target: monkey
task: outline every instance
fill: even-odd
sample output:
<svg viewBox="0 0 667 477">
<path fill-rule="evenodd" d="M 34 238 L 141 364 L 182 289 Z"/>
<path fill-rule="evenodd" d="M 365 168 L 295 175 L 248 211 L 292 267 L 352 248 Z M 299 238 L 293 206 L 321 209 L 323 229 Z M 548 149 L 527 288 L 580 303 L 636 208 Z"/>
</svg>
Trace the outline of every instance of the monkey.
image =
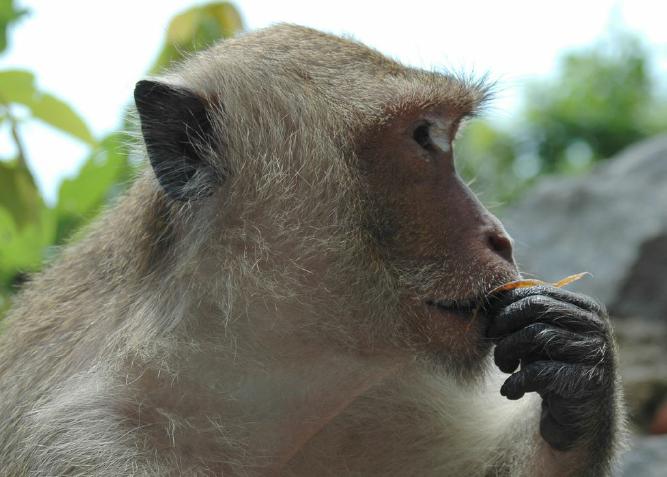
<svg viewBox="0 0 667 477">
<path fill-rule="evenodd" d="M 138 149 L 148 164 L 129 190 L 19 293 L 0 338 L 0 474 L 7 476 L 264 476 L 607 476 L 623 443 L 624 417 L 613 336 L 604 308 L 592 298 L 546 285 L 491 294 L 496 287 L 521 276 L 513 256 L 513 242 L 499 220 L 485 208 L 455 171 L 453 142 L 463 123 L 480 112 L 492 92 L 486 83 L 455 74 L 407 67 L 356 41 L 289 24 L 280 24 L 217 43 L 158 76 L 137 82 L 134 92 L 138 123 Z"/>
</svg>

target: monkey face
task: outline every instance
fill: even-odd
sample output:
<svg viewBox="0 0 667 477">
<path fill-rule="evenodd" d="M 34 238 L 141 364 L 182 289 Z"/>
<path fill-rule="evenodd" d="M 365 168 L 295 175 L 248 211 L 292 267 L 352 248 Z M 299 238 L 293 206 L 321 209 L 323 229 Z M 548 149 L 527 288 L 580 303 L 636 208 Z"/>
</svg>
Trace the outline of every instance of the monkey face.
<svg viewBox="0 0 667 477">
<path fill-rule="evenodd" d="M 483 338 L 486 322 L 481 307 L 484 295 L 496 285 L 517 277 L 518 273 L 512 254 L 512 242 L 498 219 L 484 207 L 458 175 L 455 168 L 452 142 L 461 118 L 449 110 L 435 108 L 427 111 L 401 112 L 372 132 L 359 151 L 362 173 L 367 189 L 368 228 L 379 253 L 400 278 L 400 315 L 405 321 L 413 343 L 445 357 L 476 360 L 488 350 L 489 346 Z"/>
</svg>

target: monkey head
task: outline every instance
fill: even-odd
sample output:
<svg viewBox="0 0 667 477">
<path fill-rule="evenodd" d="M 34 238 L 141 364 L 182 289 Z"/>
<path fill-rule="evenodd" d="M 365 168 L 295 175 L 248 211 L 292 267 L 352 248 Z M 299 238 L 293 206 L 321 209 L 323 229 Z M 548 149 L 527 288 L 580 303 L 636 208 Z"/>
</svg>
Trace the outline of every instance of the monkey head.
<svg viewBox="0 0 667 477">
<path fill-rule="evenodd" d="M 485 85 L 446 74 L 407 68 L 356 42 L 291 25 L 282 25 L 224 42 L 190 59 L 160 79 L 138 82 L 134 95 L 152 171 L 145 179 L 164 197 L 172 241 L 166 254 L 179 257 L 170 267 L 179 270 L 185 281 L 190 273 L 201 275 L 192 283 L 207 283 L 210 288 L 202 292 L 227 318 L 253 320 L 255 328 L 326 340 L 367 353 L 397 352 L 471 369 L 477 368 L 490 347 L 484 338 L 486 323 L 478 307 L 490 288 L 517 277 L 510 240 L 499 221 L 485 209 L 455 172 L 453 140 L 463 119 L 474 114 L 489 93 Z"/>
</svg>

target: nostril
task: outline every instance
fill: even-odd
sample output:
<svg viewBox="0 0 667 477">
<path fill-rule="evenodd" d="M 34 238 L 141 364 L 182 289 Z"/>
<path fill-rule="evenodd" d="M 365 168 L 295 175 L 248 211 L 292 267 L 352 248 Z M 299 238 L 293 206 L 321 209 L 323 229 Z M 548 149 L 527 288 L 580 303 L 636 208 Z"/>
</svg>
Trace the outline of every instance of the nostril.
<svg viewBox="0 0 667 477">
<path fill-rule="evenodd" d="M 509 262 L 513 262 L 513 256 L 512 241 L 506 234 L 497 232 L 492 232 L 488 237 L 489 243 L 491 247 L 496 253 Z"/>
</svg>

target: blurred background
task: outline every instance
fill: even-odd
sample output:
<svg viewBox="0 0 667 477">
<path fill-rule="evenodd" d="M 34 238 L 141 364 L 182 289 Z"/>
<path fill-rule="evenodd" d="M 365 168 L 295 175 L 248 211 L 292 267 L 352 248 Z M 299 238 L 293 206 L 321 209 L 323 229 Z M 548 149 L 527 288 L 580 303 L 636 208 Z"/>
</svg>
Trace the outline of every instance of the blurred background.
<svg viewBox="0 0 667 477">
<path fill-rule="evenodd" d="M 417 67 L 489 77 L 496 85 L 496 99 L 481 118 L 472 121 L 456 143 L 459 170 L 488 206 L 503 219 L 516 242 L 517 258 L 526 274 L 552 281 L 583 270 L 594 275 L 574 287 L 603 301 L 609 309 L 620 343 L 620 364 L 634 439 L 616 474 L 640 476 L 667 475 L 667 204 L 667 30 L 659 1 L 465 2 L 316 2 L 240 0 L 236 3 L 181 0 L 107 2 L 0 0 L 0 322 L 22 282 L 55 256 L 62 245 L 76 238 L 77 231 L 124 191 L 142 164 L 130 151 L 127 113 L 135 81 L 217 40 L 278 22 L 298 23 L 359 40 L 404 63 Z"/>
</svg>

